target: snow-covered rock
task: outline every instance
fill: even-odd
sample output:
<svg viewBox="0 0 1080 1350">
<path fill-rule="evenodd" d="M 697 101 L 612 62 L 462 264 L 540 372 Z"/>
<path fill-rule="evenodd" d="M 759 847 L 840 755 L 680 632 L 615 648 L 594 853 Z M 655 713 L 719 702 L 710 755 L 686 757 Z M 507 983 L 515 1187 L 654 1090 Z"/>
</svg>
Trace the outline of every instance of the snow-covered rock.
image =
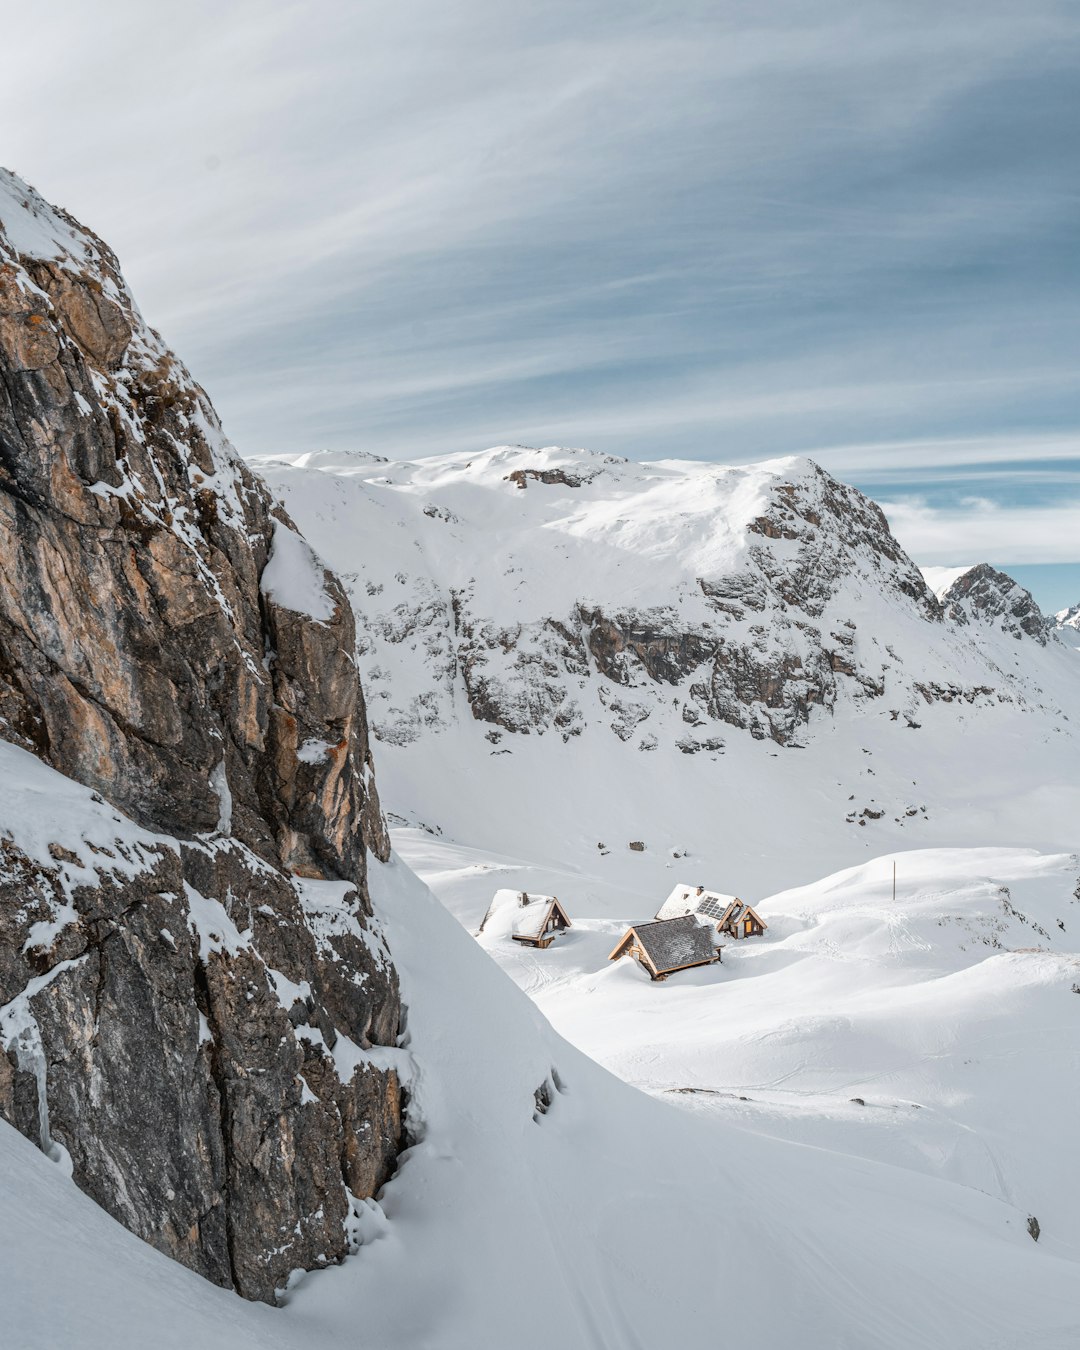
<svg viewBox="0 0 1080 1350">
<path fill-rule="evenodd" d="M 1054 622 L 1059 629 L 1065 629 L 1080 630 L 1080 603 L 1059 611 L 1054 617 Z"/>
<path fill-rule="evenodd" d="M 960 625 L 971 623 L 989 627 L 1017 640 L 1026 638 L 1045 646 L 1053 625 L 1041 612 L 1033 595 L 1004 573 L 984 563 L 962 570 L 937 592 L 947 619 Z"/>
</svg>

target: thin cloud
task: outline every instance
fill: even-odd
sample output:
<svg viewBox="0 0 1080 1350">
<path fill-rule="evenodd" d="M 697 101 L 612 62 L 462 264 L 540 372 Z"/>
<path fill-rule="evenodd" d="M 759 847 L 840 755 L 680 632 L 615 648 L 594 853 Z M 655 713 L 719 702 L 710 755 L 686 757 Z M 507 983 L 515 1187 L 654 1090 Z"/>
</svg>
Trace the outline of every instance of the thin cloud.
<svg viewBox="0 0 1080 1350">
<path fill-rule="evenodd" d="M 880 502 L 892 529 L 907 552 L 925 565 L 959 565 L 991 559 L 1002 564 L 1080 563 L 1080 494 L 1056 505 L 1036 507 L 1011 507 L 983 499 L 973 499 L 954 508 L 937 508 L 917 499 Z"/>
<path fill-rule="evenodd" d="M 145 312 L 206 384 L 242 453 L 354 447 L 407 456 L 515 440 L 580 444 L 635 457 L 685 456 L 736 461 L 804 451 L 863 486 L 915 490 L 949 475 L 972 496 L 1034 487 L 1025 458 L 1071 473 L 1070 437 L 1080 424 L 1080 380 L 1068 354 L 1080 343 L 1077 194 L 1080 98 L 1080 12 L 1065 0 L 828 4 L 622 6 L 611 0 L 529 6 L 494 1 L 289 5 L 57 1 L 40 13 L 18 8 L 5 18 L 5 74 L 0 103 L 11 165 L 116 246 Z M 50 98 L 40 99 L 40 51 L 50 52 Z M 93 136 L 71 135 L 91 118 Z"/>
</svg>

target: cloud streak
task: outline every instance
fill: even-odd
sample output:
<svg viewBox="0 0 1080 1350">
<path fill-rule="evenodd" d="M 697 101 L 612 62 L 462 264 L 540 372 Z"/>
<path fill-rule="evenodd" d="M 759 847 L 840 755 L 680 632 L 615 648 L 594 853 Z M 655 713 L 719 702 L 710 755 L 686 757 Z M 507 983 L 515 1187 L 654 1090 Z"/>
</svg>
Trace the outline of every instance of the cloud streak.
<svg viewBox="0 0 1080 1350">
<path fill-rule="evenodd" d="M 947 486 L 1033 511 L 1075 482 L 1080 408 L 1077 218 L 1080 213 L 1080 12 L 1070 0 L 1003 0 L 738 3 L 490 0 L 284 4 L 56 0 L 45 10 L 7 15 L 0 112 L 10 164 L 114 244 L 145 311 L 208 387 L 243 453 L 350 447 L 408 456 L 514 440 L 581 444 L 636 457 L 686 456 L 734 461 L 805 451 L 860 485 L 961 517 Z M 934 518 L 909 515 L 911 527 L 934 539 Z M 49 98 L 41 98 L 41 52 L 50 53 Z M 1044 547 L 1067 548 L 1052 531 Z"/>
</svg>

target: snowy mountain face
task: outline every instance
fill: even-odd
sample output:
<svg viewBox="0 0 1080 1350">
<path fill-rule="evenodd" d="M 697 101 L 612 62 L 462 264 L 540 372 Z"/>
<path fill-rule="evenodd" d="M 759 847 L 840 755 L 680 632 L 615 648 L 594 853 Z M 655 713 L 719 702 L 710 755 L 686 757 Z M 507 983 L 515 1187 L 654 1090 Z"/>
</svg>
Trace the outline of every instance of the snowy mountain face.
<svg viewBox="0 0 1080 1350">
<path fill-rule="evenodd" d="M 942 571 L 948 580 L 936 592 L 947 619 L 960 626 L 972 624 L 977 632 L 981 628 L 988 628 L 1020 641 L 1026 637 L 1045 646 L 1052 632 L 1054 623 L 1043 615 L 1032 595 L 1007 575 L 987 564 L 981 564 L 954 572 L 947 569 L 926 569 L 931 572 Z"/>
<path fill-rule="evenodd" d="M 397 976 L 369 915 L 366 850 L 389 854 L 371 774 L 365 714 L 353 656 L 354 618 L 342 591 L 225 440 L 207 398 L 140 316 L 107 247 L 7 173 L 0 175 L 0 891 L 0 1114 L 60 1162 L 81 1188 L 136 1234 L 214 1282 L 268 1300 L 295 1269 L 340 1259 L 348 1249 L 350 1208 L 385 1181 L 401 1143 L 400 1085 L 394 1068 L 399 1017 Z"/>
<path fill-rule="evenodd" d="M 1080 630 L 1080 603 L 1058 612 L 1054 617 L 1055 626 L 1066 640 L 1075 640 L 1074 634 Z"/>
<path fill-rule="evenodd" d="M 813 709 L 881 697 L 901 661 L 879 638 L 856 642 L 856 619 L 868 599 L 897 610 L 896 623 L 941 621 L 938 607 L 874 504 L 807 461 L 784 461 L 740 470 L 687 464 L 640 465 L 574 451 L 503 448 L 473 457 L 452 456 L 412 465 L 367 465 L 308 454 L 291 465 L 259 461 L 259 467 L 300 513 L 320 522 L 320 545 L 349 575 L 363 630 L 377 736 L 402 744 L 453 721 L 461 691 L 476 719 L 509 733 L 579 735 L 587 725 L 603 723 L 618 739 L 648 746 L 662 736 L 692 754 L 732 726 L 781 744 L 800 740 Z M 389 538 L 385 558 L 349 546 L 373 528 Z M 660 701 L 677 708 L 676 725 L 661 727 L 653 712 Z M 908 680 L 901 703 L 913 712 L 921 699 Z"/>
<path fill-rule="evenodd" d="M 742 468 L 678 462 L 630 463 L 581 451 L 504 447 L 473 456 L 449 455 L 410 464 L 319 453 L 256 462 L 348 587 L 359 619 L 360 652 L 374 733 L 383 743 L 384 794 L 395 812 L 472 843 L 576 859 L 637 840 L 654 849 L 723 860 L 723 885 L 757 892 L 856 860 L 875 836 L 916 843 L 984 842 L 997 805 L 983 804 L 947 766 L 953 753 L 986 761 L 990 780 L 1003 773 L 1002 748 L 1014 741 L 1048 747 L 1009 767 L 1014 799 L 1062 779 L 1054 824 L 1079 805 L 1070 764 L 1080 692 L 1076 661 L 1053 636 L 1028 593 L 988 567 L 969 569 L 937 597 L 900 547 L 876 505 L 806 460 L 783 460 Z M 939 836 L 946 805 L 962 796 L 965 838 Z M 789 831 L 783 857 L 775 848 L 778 821 Z M 467 765 L 470 791 L 450 788 Z M 1029 842 L 1053 845 L 1063 836 L 1053 830 Z M 816 801 L 814 813 L 788 805 Z M 411 772 L 421 756 L 430 771 Z"/>
</svg>

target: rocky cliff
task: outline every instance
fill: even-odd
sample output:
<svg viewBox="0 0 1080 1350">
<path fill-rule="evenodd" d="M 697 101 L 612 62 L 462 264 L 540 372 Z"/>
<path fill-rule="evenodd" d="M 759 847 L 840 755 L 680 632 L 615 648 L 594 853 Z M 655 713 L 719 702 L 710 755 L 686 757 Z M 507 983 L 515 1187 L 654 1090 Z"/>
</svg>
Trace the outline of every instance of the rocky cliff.
<svg viewBox="0 0 1080 1350">
<path fill-rule="evenodd" d="M 380 1187 L 393 1166 L 401 1131 L 397 975 L 369 915 L 364 854 L 388 852 L 373 780 L 351 609 L 342 589 L 225 440 L 208 398 L 140 316 L 108 247 L 13 176 L 1 174 L 0 203 L 0 736 L 27 754 L 4 751 L 9 788 L 41 764 L 85 787 L 76 812 L 60 810 L 61 788 L 34 796 L 35 829 L 16 828 L 17 790 L 0 827 L 0 1113 L 70 1166 L 75 1182 L 132 1231 L 202 1274 L 251 1298 L 271 1299 L 293 1270 L 340 1259 L 349 1246 L 350 1206 Z"/>
</svg>

